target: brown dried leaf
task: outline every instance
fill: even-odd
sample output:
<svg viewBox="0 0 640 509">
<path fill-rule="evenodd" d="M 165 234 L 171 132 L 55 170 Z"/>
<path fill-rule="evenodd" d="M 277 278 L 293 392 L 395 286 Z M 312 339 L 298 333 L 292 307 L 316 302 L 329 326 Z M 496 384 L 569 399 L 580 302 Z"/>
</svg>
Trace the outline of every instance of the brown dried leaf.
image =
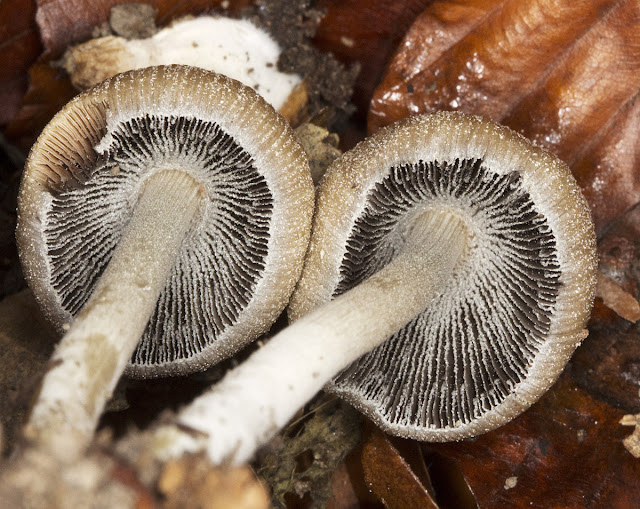
<svg viewBox="0 0 640 509">
<path fill-rule="evenodd" d="M 609 224 L 638 202 L 640 194 L 640 148 L 637 137 L 640 130 L 640 93 L 628 102 L 599 134 L 571 164 L 572 171 L 591 207 L 596 230 L 600 235 Z"/>
<path fill-rule="evenodd" d="M 429 451 L 435 451 L 453 461 L 458 466 L 475 497 L 479 508 L 562 507 L 580 508 L 589 507 L 635 507 L 640 496 L 640 463 L 624 448 L 623 441 L 629 432 L 618 423 L 625 412 L 595 400 L 573 384 L 569 375 L 565 373 L 556 386 L 529 410 L 504 427 L 470 441 L 429 446 Z"/>
<path fill-rule="evenodd" d="M 499 122 L 516 105 L 543 76 L 547 69 L 567 47 L 588 30 L 589 28 L 615 0 L 579 1 L 553 0 L 505 1 L 501 9 L 495 9 L 472 31 L 426 66 L 419 65 L 417 70 L 398 68 L 394 61 L 401 58 L 397 55 L 389 69 L 395 78 L 385 79 L 385 83 L 393 83 L 396 94 L 390 94 L 384 89 L 377 90 L 372 103 L 369 127 L 371 131 L 402 116 L 420 112 L 443 110 L 459 110 L 483 115 Z M 404 52 L 425 53 L 421 40 L 431 35 L 420 30 L 412 33 L 413 39 L 404 41 Z M 428 8 L 422 16 L 428 20 L 436 15 Z M 386 113 L 387 103 L 393 103 L 393 118 Z M 470 23 L 472 27 L 479 13 L 474 12 Z M 487 5 L 488 10 L 495 6 Z M 424 27 L 430 29 L 427 22 Z"/>
<path fill-rule="evenodd" d="M 361 501 L 355 488 L 350 474 L 345 461 L 336 470 L 331 480 L 332 496 L 327 505 L 327 509 L 351 509 L 359 506 Z"/>
<path fill-rule="evenodd" d="M 94 28 L 107 20 L 112 6 L 128 2 L 125 0 L 37 0 L 38 7 L 37 18 L 46 52 L 53 57 L 59 57 L 69 45 L 84 41 L 90 37 Z M 165 24 L 172 19 L 189 14 L 197 14 L 221 6 L 223 0 L 184 0 L 177 2 L 173 0 L 152 0 L 148 2 L 158 10 L 158 24 Z M 249 4 L 249 0 L 230 0 L 229 5 L 229 10 L 235 11 Z"/>
<path fill-rule="evenodd" d="M 36 5 L 34 0 L 25 0 L 20 2 L 14 1 L 8 1 L 0 2 L 0 68 L 2 72 L 0 78 L 0 124 L 6 124 L 13 116 L 19 108 L 20 101 L 27 87 L 27 71 L 30 65 L 36 60 L 42 49 L 35 20 Z"/>
<path fill-rule="evenodd" d="M 422 85 L 430 90 L 435 83 L 425 82 L 420 78 L 420 74 L 437 60 L 448 49 L 468 34 L 490 15 L 500 8 L 504 0 L 458 0 L 456 1 L 438 1 L 433 3 L 415 20 L 390 63 L 388 69 L 371 102 L 369 112 L 369 127 L 372 131 L 394 119 L 400 119 L 412 113 L 414 109 L 419 107 L 404 101 L 408 98 L 416 94 L 415 101 L 419 102 L 425 91 L 418 88 Z M 418 39 L 421 43 L 416 46 Z"/>
<path fill-rule="evenodd" d="M 631 322 L 637 322 L 640 318 L 640 306 L 635 298 L 629 293 L 625 291 L 616 283 L 610 278 L 598 271 L 596 291 L 596 296 L 602 299 L 604 304 L 615 312 L 621 317 Z"/>
<path fill-rule="evenodd" d="M 437 509 L 438 505 L 413 471 L 397 450 L 383 433 L 375 428 L 371 427 L 364 440 L 361 452 L 361 458 L 365 479 L 371 491 L 389 508 L 397 507 L 423 509 Z"/>
<path fill-rule="evenodd" d="M 570 165 L 582 149 L 616 114 L 622 107 L 636 95 L 640 87 L 640 4 L 635 0 L 622 0 L 593 26 L 559 61 L 545 80 L 514 109 L 502 121 L 538 144 L 553 152 Z M 598 7 L 606 7 L 609 2 L 605 2 Z M 591 11 L 596 11 L 595 6 L 588 6 Z M 571 5 L 582 3 L 570 1 Z M 538 76 L 539 71 L 531 76 Z M 592 17 L 586 21 L 594 21 Z"/>
</svg>

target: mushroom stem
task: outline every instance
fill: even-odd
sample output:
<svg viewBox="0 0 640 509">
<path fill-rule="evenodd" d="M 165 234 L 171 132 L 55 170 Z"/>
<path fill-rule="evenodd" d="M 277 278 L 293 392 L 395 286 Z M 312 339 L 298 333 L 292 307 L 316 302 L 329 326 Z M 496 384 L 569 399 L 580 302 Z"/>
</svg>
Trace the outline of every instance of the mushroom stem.
<svg viewBox="0 0 640 509">
<path fill-rule="evenodd" d="M 93 293 L 57 346 L 25 429 L 25 436 L 38 446 L 46 448 L 59 458 L 71 460 L 83 451 L 90 441 L 105 403 L 111 395 L 145 328 L 176 259 L 181 243 L 191 228 L 201 202 L 202 194 L 200 185 L 188 174 L 174 170 L 162 170 L 147 179 L 136 203 L 129 223 Z"/>
<path fill-rule="evenodd" d="M 164 425 L 154 433 L 155 454 L 163 460 L 190 452 L 206 451 L 213 463 L 229 462 L 240 463 L 249 459 L 259 447 L 289 421 L 294 414 L 336 374 L 361 356 L 380 344 L 425 309 L 447 283 L 468 245 L 468 228 L 459 216 L 447 210 L 428 210 L 417 217 L 399 254 L 389 264 L 362 283 L 292 324 L 273 338 L 270 342 L 225 376 L 221 382 L 180 412 L 174 424 Z"/>
</svg>

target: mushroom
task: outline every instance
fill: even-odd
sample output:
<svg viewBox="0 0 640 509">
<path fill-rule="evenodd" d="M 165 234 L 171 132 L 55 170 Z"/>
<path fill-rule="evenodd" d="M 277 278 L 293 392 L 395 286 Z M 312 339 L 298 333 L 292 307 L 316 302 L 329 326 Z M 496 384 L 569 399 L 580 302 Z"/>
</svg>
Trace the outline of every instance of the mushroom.
<svg viewBox="0 0 640 509">
<path fill-rule="evenodd" d="M 196 66 L 226 75 L 256 89 L 264 98 L 278 110 L 284 109 L 296 89 L 303 85 L 300 75 L 279 71 L 276 65 L 282 50 L 270 34 L 247 19 L 235 19 L 224 16 L 206 16 L 181 18 L 148 38 L 127 40 L 123 37 L 111 35 L 94 39 L 68 49 L 61 62 L 70 75 L 72 83 L 79 89 L 84 89 L 116 74 L 133 69 L 159 65 L 178 64 Z"/>
<path fill-rule="evenodd" d="M 45 314 L 64 335 L 55 352 L 24 432 L 27 438 L 61 456 L 72 458 L 88 444 L 104 405 L 123 371 L 136 377 L 184 374 L 205 368 L 232 354 L 267 330 L 286 305 L 300 273 L 310 233 L 314 190 L 305 154 L 285 120 L 253 90 L 225 76 L 183 65 L 134 70 L 108 80 L 73 99 L 48 124 L 30 152 L 19 193 L 17 240 L 25 276 Z"/>
<path fill-rule="evenodd" d="M 443 112 L 406 119 L 379 131 L 332 164 L 319 187 L 311 242 L 303 273 L 288 309 L 295 321 L 178 414 L 174 423 L 161 426 L 154 432 L 155 454 L 163 459 L 205 449 L 213 462 L 244 462 L 323 386 L 351 402 L 388 432 L 405 437 L 433 441 L 456 440 L 486 432 L 507 422 L 535 402 L 556 380 L 575 348 L 586 336 L 585 326 L 592 306 L 596 271 L 595 237 L 589 209 L 566 165 L 510 130 L 473 116 Z"/>
</svg>

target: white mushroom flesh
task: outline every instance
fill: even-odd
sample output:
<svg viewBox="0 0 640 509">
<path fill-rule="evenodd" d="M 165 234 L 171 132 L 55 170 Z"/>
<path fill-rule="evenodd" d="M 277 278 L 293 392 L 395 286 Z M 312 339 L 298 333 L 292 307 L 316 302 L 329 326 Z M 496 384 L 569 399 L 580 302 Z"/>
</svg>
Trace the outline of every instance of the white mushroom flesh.
<svg viewBox="0 0 640 509">
<path fill-rule="evenodd" d="M 298 74 L 280 72 L 276 66 L 281 50 L 276 41 L 265 31 L 247 20 L 224 17 L 203 16 L 176 21 L 170 26 L 159 31 L 150 38 L 129 40 L 114 35 L 92 40 L 74 48 L 65 56 L 65 64 L 74 83 L 79 87 L 86 88 L 120 72 L 156 65 L 179 64 L 195 66 L 223 74 L 253 88 L 278 110 L 285 104 L 290 94 L 303 81 Z"/>
</svg>

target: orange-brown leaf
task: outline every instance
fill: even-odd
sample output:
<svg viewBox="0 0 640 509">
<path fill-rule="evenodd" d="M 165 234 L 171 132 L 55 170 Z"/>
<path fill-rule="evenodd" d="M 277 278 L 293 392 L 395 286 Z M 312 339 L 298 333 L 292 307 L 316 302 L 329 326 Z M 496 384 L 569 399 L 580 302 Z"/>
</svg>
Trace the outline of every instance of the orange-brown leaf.
<svg viewBox="0 0 640 509">
<path fill-rule="evenodd" d="M 588 141 L 593 138 L 640 89 L 640 3 L 636 0 L 622 0 L 568 51 L 567 55 L 559 60 L 549 76 L 502 121 L 571 164 Z"/>
<path fill-rule="evenodd" d="M 473 493 L 479 509 L 499 507 L 505 509 L 526 507 L 591 508 L 602 507 L 619 508 L 636 507 L 640 496 L 640 463 L 624 448 L 623 441 L 630 431 L 618 423 L 625 412 L 595 399 L 574 385 L 566 373 L 554 389 L 528 411 L 504 427 L 480 437 L 473 441 L 429 446 L 431 451 L 437 451 L 457 464 Z"/>
<path fill-rule="evenodd" d="M 501 9 L 496 9 L 478 26 L 441 55 L 435 62 L 416 73 L 409 72 L 411 80 L 400 76 L 400 82 L 405 84 L 407 90 L 392 97 L 387 97 L 387 102 L 395 102 L 395 110 L 406 116 L 420 112 L 443 110 L 459 110 L 483 115 L 499 122 L 542 77 L 558 56 L 590 27 L 615 0 L 539 0 L 535 1 L 507 0 Z M 370 131 L 396 119 L 384 114 L 384 107 L 379 102 L 376 106 L 377 115 L 370 118 Z M 430 35 L 421 32 L 414 35 L 409 51 L 423 53 L 421 41 Z M 384 97 L 384 90 L 378 90 L 375 97 Z"/>
<path fill-rule="evenodd" d="M 13 116 L 19 107 L 20 101 L 27 87 L 27 71 L 29 67 L 37 58 L 41 51 L 41 46 L 35 21 L 35 0 L 25 0 L 20 2 L 14 1 L 8 1 L 0 2 L 0 67 L 1 71 L 0 76 L 0 124 L 6 124 Z"/>
<path fill-rule="evenodd" d="M 398 48 L 381 83 L 377 88 L 370 105 L 368 116 L 369 127 L 372 131 L 380 126 L 404 117 L 419 110 L 419 106 L 415 105 L 409 99 L 405 105 L 405 97 L 413 98 L 417 103 L 423 95 L 419 88 L 423 85 L 428 88 L 432 87 L 432 83 L 425 83 L 419 75 L 437 60 L 449 48 L 468 34 L 490 15 L 502 6 L 504 0 L 458 0 L 454 1 L 436 1 L 418 16 Z"/>
<path fill-rule="evenodd" d="M 640 144 L 638 138 L 640 131 L 640 92 L 631 101 L 627 102 L 596 138 L 592 140 L 571 164 L 572 171 L 590 204 L 596 230 L 600 235 L 609 224 L 638 202 L 640 195 Z"/>
<path fill-rule="evenodd" d="M 437 509 L 438 505 L 397 450 L 380 430 L 373 428 L 363 442 L 361 457 L 365 480 L 373 493 L 388 507 L 401 507 L 409 509 Z"/>
</svg>

